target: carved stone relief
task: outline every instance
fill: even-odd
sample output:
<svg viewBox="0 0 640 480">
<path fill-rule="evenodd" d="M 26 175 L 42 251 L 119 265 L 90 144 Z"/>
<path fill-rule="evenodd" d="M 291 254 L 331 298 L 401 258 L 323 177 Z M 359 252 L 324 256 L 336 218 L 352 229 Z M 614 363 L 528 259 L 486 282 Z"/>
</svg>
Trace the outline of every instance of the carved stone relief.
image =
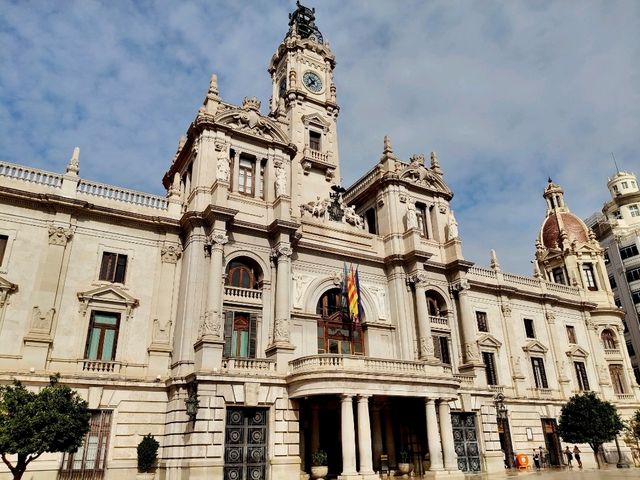
<svg viewBox="0 0 640 480">
<path fill-rule="evenodd" d="M 49 231 L 48 229 L 49 239 L 49 244 L 51 245 L 66 246 L 67 242 L 70 240 L 73 235 L 73 231 L 71 228 L 67 228 L 60 226 L 49 225 Z"/>
<path fill-rule="evenodd" d="M 182 252 L 181 251 L 181 247 L 178 245 L 164 245 L 161 249 L 161 259 L 162 263 L 170 263 L 175 264 L 181 256 Z"/>
</svg>

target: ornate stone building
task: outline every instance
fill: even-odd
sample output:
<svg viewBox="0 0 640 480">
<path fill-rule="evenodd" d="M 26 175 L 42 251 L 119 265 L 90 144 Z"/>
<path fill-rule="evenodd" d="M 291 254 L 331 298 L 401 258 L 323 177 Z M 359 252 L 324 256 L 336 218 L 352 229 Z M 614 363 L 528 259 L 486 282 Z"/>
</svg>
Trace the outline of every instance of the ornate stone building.
<svg viewBox="0 0 640 480">
<path fill-rule="evenodd" d="M 606 183 L 612 199 L 604 204 L 602 211 L 591 216 L 585 221 L 594 231 L 599 242 L 605 250 L 605 260 L 609 281 L 615 296 L 614 303 L 625 311 L 624 334 L 627 349 L 631 359 L 636 382 L 640 384 L 640 318 L 639 314 L 640 294 L 640 194 L 635 174 L 619 171 Z"/>
<path fill-rule="evenodd" d="M 429 478 L 465 471 L 503 471 L 504 452 L 529 452 L 543 445 L 551 465 L 562 462 L 556 426 L 561 406 L 575 392 L 594 389 L 628 416 L 640 399 L 625 349 L 621 348 L 622 318 L 606 279 L 602 249 L 582 222 L 566 209 L 561 189 L 551 182 L 545 191 L 547 212 L 537 244 L 534 278 L 501 272 L 495 253 L 489 269 L 465 261 L 443 169 L 436 154 L 397 158 L 387 137 L 380 160 L 347 190 L 335 184 L 340 175 L 336 123 L 339 111 L 333 77 L 335 58 L 315 24 L 313 11 L 299 5 L 290 17 L 289 30 L 268 65 L 274 92 L 265 115 L 257 98 L 247 97 L 240 107 L 222 101 L 214 74 L 206 96 L 163 179 L 167 198 L 85 180 L 79 176 L 79 151 L 75 151 L 63 175 L 7 163 L 0 164 L 0 240 L 0 369 L 3 383 L 17 379 L 35 389 L 47 383 L 49 374 L 60 372 L 62 381 L 81 391 L 93 412 L 92 428 L 81 450 L 71 455 L 46 455 L 33 464 L 33 478 L 133 479 L 137 444 L 144 434 L 153 433 L 162 445 L 158 473 L 159 479 L 300 479 L 310 472 L 312 453 L 326 450 L 330 475 L 346 480 L 378 478 L 378 472 L 406 463 Z M 342 296 L 344 264 L 358 265 L 361 315 L 357 321 L 346 312 Z"/>
</svg>

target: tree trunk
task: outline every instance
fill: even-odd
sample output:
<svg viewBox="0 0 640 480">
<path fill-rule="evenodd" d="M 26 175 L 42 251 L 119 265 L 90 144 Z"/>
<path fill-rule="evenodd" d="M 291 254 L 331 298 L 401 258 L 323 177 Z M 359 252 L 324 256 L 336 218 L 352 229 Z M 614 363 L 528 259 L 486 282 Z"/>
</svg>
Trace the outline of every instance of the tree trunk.
<svg viewBox="0 0 640 480">
<path fill-rule="evenodd" d="M 591 445 L 592 451 L 593 449 L 595 459 L 597 464 L 598 469 L 602 468 L 601 467 L 600 459 L 598 453 L 599 449 L 599 445 L 597 446 L 595 446 Z"/>
<path fill-rule="evenodd" d="M 13 473 L 13 480 L 21 480 L 25 471 L 26 470 L 18 470 L 16 469 Z"/>
</svg>

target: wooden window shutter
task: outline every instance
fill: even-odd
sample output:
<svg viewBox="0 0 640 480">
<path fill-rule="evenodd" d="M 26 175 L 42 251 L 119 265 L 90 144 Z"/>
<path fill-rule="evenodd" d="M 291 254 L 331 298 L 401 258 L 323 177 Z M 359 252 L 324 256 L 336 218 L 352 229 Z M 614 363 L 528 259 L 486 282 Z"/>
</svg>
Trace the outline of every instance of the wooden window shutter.
<svg viewBox="0 0 640 480">
<path fill-rule="evenodd" d="M 434 356 L 442 361 L 442 354 L 440 346 L 440 337 L 436 335 L 432 335 L 433 342 L 434 348 Z"/>
<path fill-rule="evenodd" d="M 250 316 L 249 329 L 249 358 L 256 358 L 257 329 L 257 314 L 251 312 Z"/>
<path fill-rule="evenodd" d="M 223 357 L 228 359 L 231 355 L 232 343 L 232 337 L 234 316 L 234 312 L 228 310 L 225 314 L 224 337 Z"/>
</svg>

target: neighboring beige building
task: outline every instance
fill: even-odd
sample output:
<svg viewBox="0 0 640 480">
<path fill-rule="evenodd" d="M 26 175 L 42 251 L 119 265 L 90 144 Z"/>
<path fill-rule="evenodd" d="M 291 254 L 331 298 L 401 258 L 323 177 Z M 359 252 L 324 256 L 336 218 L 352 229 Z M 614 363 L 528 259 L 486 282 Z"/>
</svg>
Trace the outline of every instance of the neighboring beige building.
<svg viewBox="0 0 640 480">
<path fill-rule="evenodd" d="M 627 349 L 630 356 L 635 376 L 636 383 L 640 383 L 640 298 L 640 190 L 638 186 L 636 176 L 632 173 L 618 171 L 612 178 L 608 179 L 607 186 L 612 199 L 605 203 L 602 210 L 587 219 L 587 225 L 593 229 L 599 242 L 605 250 L 605 260 L 610 283 L 615 296 L 614 302 L 625 311 L 624 333 Z"/>
<path fill-rule="evenodd" d="M 560 440 L 555 430 L 562 405 L 575 391 L 592 390 L 616 404 L 624 417 L 640 405 L 627 351 L 621 347 L 623 313 L 616 306 L 607 281 L 602 249 L 582 221 L 567 210 L 560 187 L 550 182 L 546 189 L 547 212 L 537 244 L 535 278 L 501 272 L 495 253 L 490 268 L 479 268 L 463 258 L 457 223 L 450 207 L 452 196 L 436 154 L 398 159 L 386 137 L 380 161 L 348 189 L 341 189 L 336 123 L 339 110 L 333 78 L 335 59 L 316 26 L 312 10 L 299 6 L 290 17 L 289 30 L 269 64 L 274 93 L 266 115 L 260 113 L 260 100 L 248 96 L 240 107 L 222 101 L 213 75 L 208 93 L 164 177 L 166 198 L 81 179 L 78 149 L 62 175 L 0 162 L 0 364 L 2 382 L 17 379 L 35 389 L 47 383 L 49 375 L 60 371 L 63 382 L 79 390 L 93 411 L 92 429 L 82 449 L 72 455 L 45 455 L 30 468 L 34 479 L 131 479 L 135 475 L 137 442 L 150 431 L 162 443 L 158 479 L 244 479 L 297 480 L 309 473 L 313 451 L 326 450 L 330 475 L 347 480 L 376 478 L 386 465 L 395 470 L 406 453 L 416 472 L 432 478 L 461 471 L 503 471 L 503 449 L 532 454 L 532 449 L 546 445 L 552 465 L 561 463 Z M 341 291 L 345 264 L 358 266 L 362 315 L 356 322 L 345 312 Z M 506 419 L 496 419 L 496 394 L 505 395 Z M 584 464 L 594 463 L 585 445 Z"/>
</svg>

